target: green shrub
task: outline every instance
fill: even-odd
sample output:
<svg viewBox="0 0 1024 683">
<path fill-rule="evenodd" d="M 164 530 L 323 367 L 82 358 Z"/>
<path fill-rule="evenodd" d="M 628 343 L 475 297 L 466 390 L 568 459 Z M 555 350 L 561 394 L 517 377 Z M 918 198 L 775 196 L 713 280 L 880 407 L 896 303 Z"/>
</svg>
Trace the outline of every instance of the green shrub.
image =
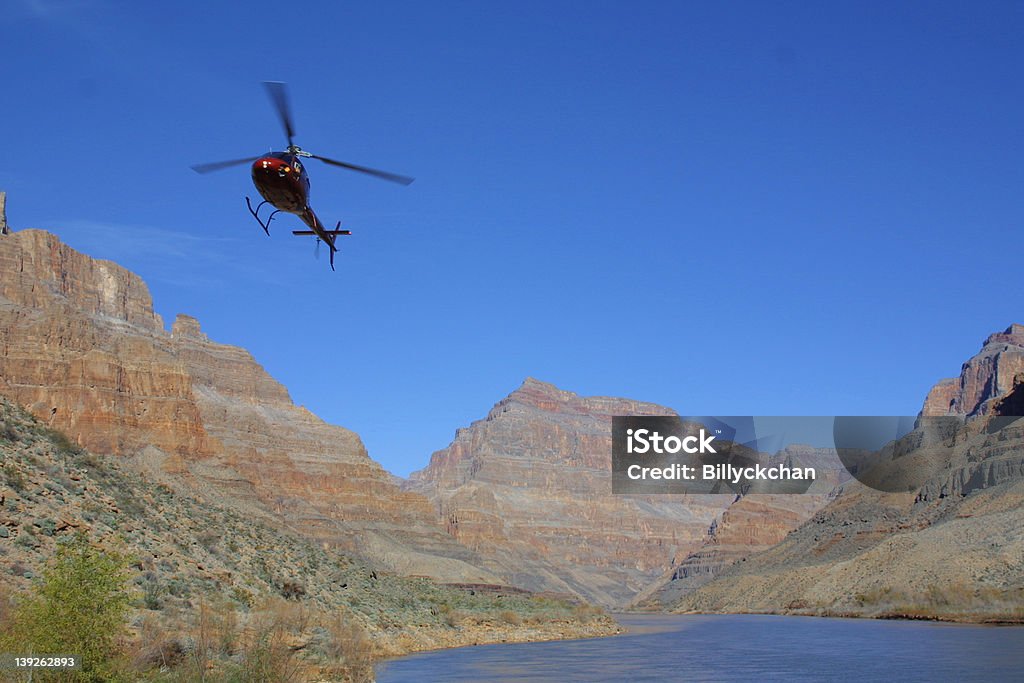
<svg viewBox="0 0 1024 683">
<path fill-rule="evenodd" d="M 118 657 L 125 632 L 130 598 L 127 589 L 127 560 L 122 554 L 102 550 L 91 545 L 84 534 L 79 534 L 59 547 L 54 563 L 45 570 L 31 592 L 14 608 L 11 626 L 0 638 L 0 651 L 42 654 L 74 654 L 83 658 L 81 670 L 60 672 L 60 680 L 103 681 L 116 679 L 114 664 Z"/>
<path fill-rule="evenodd" d="M 167 587 L 160 581 L 159 577 L 155 572 L 147 571 L 142 577 L 143 603 L 146 609 L 153 610 L 160 610 L 163 605 L 163 597 L 167 592 Z"/>
<path fill-rule="evenodd" d="M 8 485 L 17 492 L 21 492 L 25 490 L 28 484 L 27 479 L 21 471 L 13 462 L 4 462 L 2 469 L 3 475 Z"/>
<path fill-rule="evenodd" d="M 4 422 L 0 427 L 0 440 L 12 443 L 16 443 L 20 441 L 20 435 L 11 423 Z"/>
<path fill-rule="evenodd" d="M 66 457 L 80 454 L 82 450 L 78 445 L 73 443 L 63 432 L 47 427 L 40 428 L 40 434 L 52 443 L 57 454 Z"/>
</svg>

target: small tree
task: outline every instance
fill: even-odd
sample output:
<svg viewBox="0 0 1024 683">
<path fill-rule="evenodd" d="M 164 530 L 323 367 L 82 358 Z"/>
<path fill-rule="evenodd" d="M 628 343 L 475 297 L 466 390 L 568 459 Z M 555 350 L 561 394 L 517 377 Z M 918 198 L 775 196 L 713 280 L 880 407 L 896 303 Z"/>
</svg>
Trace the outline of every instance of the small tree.
<svg viewBox="0 0 1024 683">
<path fill-rule="evenodd" d="M 35 584 L 32 591 L 14 610 L 12 628 L 1 643 L 6 651 L 42 656 L 62 654 L 81 656 L 82 670 L 61 672 L 59 676 L 63 680 L 104 681 L 114 678 L 114 661 L 119 653 L 122 639 L 125 634 L 130 597 L 128 590 L 128 559 L 120 553 L 103 550 L 90 544 L 84 533 L 79 533 L 61 545 L 51 566 L 43 571 L 41 580 Z"/>
</svg>

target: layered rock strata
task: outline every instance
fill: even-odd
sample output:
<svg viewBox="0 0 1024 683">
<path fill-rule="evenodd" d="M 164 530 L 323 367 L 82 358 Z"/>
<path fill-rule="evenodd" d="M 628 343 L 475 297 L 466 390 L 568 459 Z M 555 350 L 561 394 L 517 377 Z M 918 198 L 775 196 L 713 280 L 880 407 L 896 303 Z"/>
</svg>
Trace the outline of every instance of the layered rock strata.
<svg viewBox="0 0 1024 683">
<path fill-rule="evenodd" d="M 792 445 L 775 456 L 790 466 L 807 466 L 815 468 L 818 478 L 807 492 L 796 494 L 751 494 L 739 496 L 710 525 L 703 543 L 696 551 L 674 557 L 670 568 L 657 580 L 636 596 L 632 604 L 634 608 L 661 610 L 671 607 L 682 598 L 713 579 L 726 568 L 777 544 L 835 497 L 838 485 L 850 478 L 833 450 Z"/>
<path fill-rule="evenodd" d="M 922 410 L 922 416 L 958 415 L 974 416 L 987 414 L 991 401 L 1006 393 L 1013 387 L 1014 379 L 1017 375 L 1024 372 L 1024 325 L 1012 324 L 1003 332 L 990 334 L 978 353 L 963 364 L 959 377 L 940 380 L 927 395 Z"/>
<path fill-rule="evenodd" d="M 627 496 L 611 494 L 611 420 L 613 415 L 674 415 L 670 408 L 619 398 L 583 397 L 530 378 L 518 389 L 494 406 L 485 418 L 457 432 L 451 445 L 433 454 L 428 467 L 412 475 L 410 488 L 424 493 L 435 503 L 435 513 L 452 536 L 484 556 L 515 556 L 518 568 L 507 580 L 527 588 L 569 591 L 605 604 L 622 604 L 658 575 L 674 555 L 698 547 L 710 522 L 731 499 L 726 496 Z"/>
<path fill-rule="evenodd" d="M 0 238 L 0 392 L 30 409 L 38 417 L 90 450 L 131 457 L 135 464 L 172 483 L 203 490 L 254 515 L 271 515 L 313 538 L 361 554 L 387 568 L 452 581 L 499 582 L 497 576 L 479 567 L 479 559 L 436 526 L 433 506 L 421 495 L 401 490 L 368 454 L 357 434 L 326 423 L 308 411 L 293 404 L 285 388 L 268 375 L 246 350 L 208 340 L 193 317 L 179 316 L 169 334 L 153 308 L 148 288 L 137 276 L 111 262 L 92 259 L 63 244 L 50 233 L 26 229 Z"/>
<path fill-rule="evenodd" d="M 914 431 L 894 446 L 900 460 L 929 463 L 929 477 L 915 490 L 904 493 L 882 493 L 855 482 L 845 483 L 836 499 L 770 549 L 728 566 L 713 580 L 682 597 L 675 606 L 678 611 L 725 612 L 744 611 L 928 618 L 974 621 L 1024 621 L 1024 419 L 1018 417 L 1024 404 L 1024 377 L 1016 368 L 1018 353 L 1014 348 L 1024 327 L 1014 324 L 1006 332 L 991 336 L 981 354 L 967 362 L 949 408 L 971 417 L 952 435 L 939 441 Z"/>
</svg>

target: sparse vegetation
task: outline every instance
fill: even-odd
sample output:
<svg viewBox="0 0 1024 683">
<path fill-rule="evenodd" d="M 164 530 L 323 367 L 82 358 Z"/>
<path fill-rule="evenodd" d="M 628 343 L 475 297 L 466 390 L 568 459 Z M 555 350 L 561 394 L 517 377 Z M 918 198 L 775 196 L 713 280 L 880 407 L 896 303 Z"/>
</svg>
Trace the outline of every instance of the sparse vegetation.
<svg viewBox="0 0 1024 683">
<path fill-rule="evenodd" d="M 14 609 L 5 632 L 0 638 L 0 650 L 19 653 L 75 654 L 82 657 L 82 670 L 60 673 L 65 680 L 97 681 L 114 679 L 120 645 L 126 634 L 129 595 L 127 589 L 127 563 L 124 556 L 116 552 L 102 550 L 90 544 L 85 534 L 76 534 L 59 547 L 54 563 L 43 572 L 42 578 Z"/>
<path fill-rule="evenodd" d="M 5 462 L 2 467 L 2 472 L 4 477 L 5 483 L 15 491 L 20 493 L 26 489 L 27 481 L 23 472 L 12 462 Z"/>
<path fill-rule="evenodd" d="M 888 587 L 883 587 L 857 594 L 853 597 L 857 605 L 867 610 L 868 615 L 883 618 L 933 619 L 938 620 L 960 619 L 969 614 L 977 621 L 996 622 L 1024 622 L 1024 588 L 1005 590 L 1001 589 L 972 587 L 964 583 L 942 585 L 932 584 L 918 592 L 913 593 Z"/>
<path fill-rule="evenodd" d="M 613 631 L 613 624 L 603 613 L 580 620 L 579 605 L 517 593 L 500 596 L 492 592 L 441 586 L 425 579 L 411 579 L 372 569 L 273 524 L 143 478 L 116 460 L 81 450 L 0 398 L 0 419 L 17 437 L 13 443 L 0 443 L 0 493 L 4 493 L 5 536 L 0 537 L 0 618 L 5 638 L 25 638 L 28 612 L 38 616 L 39 589 L 56 565 L 55 556 L 76 547 L 94 562 L 101 552 L 124 579 L 110 602 L 124 617 L 119 630 L 111 623 L 107 668 L 91 680 L 186 681 L 369 681 L 375 659 L 408 651 L 491 640 L 563 637 L 582 622 L 591 636 Z M 89 544 L 75 546 L 76 530 L 88 530 Z"/>
</svg>

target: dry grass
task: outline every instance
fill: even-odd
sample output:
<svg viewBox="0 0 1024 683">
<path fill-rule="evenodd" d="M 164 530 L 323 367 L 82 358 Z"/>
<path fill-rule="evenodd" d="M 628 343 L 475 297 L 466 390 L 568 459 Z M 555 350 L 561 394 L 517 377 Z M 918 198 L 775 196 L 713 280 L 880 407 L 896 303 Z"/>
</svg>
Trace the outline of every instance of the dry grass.
<svg viewBox="0 0 1024 683">
<path fill-rule="evenodd" d="M 499 619 L 508 624 L 520 626 L 523 622 L 523 617 L 514 611 L 508 610 L 504 610 L 498 614 Z"/>
<path fill-rule="evenodd" d="M 883 617 L 946 620 L 954 620 L 1024 622 L 1024 589 L 1018 587 L 1009 589 L 974 587 L 962 582 L 942 585 L 933 584 L 918 593 L 884 587 L 858 594 L 854 597 L 857 604 L 866 610 L 866 616 Z"/>
<path fill-rule="evenodd" d="M 192 613 L 174 615 L 169 613 L 145 615 L 140 624 L 138 640 L 124 653 L 137 679 L 170 683 L 197 681 L 201 683 L 287 683 L 307 680 L 372 681 L 372 664 L 379 654 L 365 628 L 351 616 L 336 611 L 329 614 L 278 597 L 269 599 L 252 610 L 240 610 L 230 601 L 201 601 Z"/>
</svg>

